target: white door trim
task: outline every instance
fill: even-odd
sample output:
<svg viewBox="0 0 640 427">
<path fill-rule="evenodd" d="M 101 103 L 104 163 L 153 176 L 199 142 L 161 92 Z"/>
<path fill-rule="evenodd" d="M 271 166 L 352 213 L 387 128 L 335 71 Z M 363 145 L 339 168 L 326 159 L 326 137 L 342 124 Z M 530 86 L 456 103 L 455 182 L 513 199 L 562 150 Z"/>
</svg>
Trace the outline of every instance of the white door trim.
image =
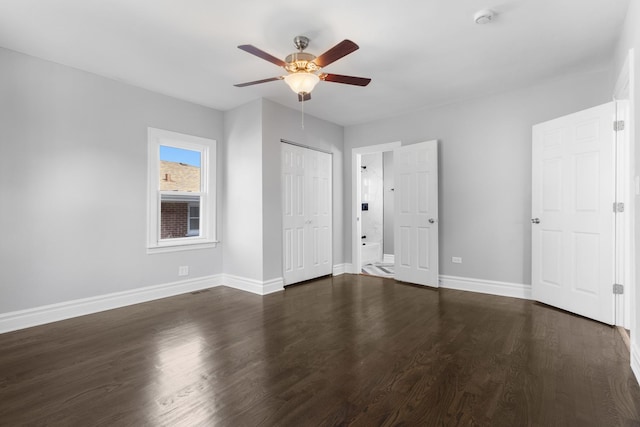
<svg viewBox="0 0 640 427">
<path fill-rule="evenodd" d="M 616 188 L 615 203 L 624 203 L 624 211 L 616 214 L 615 223 L 615 235 L 616 239 L 615 256 L 615 283 L 623 284 L 625 289 L 623 294 L 615 295 L 615 324 L 629 330 L 631 321 L 630 310 L 630 302 L 629 293 L 632 286 L 632 282 L 634 263 L 633 252 L 633 220 L 634 216 L 632 176 L 629 172 L 633 162 L 630 158 L 629 130 L 625 128 L 624 130 L 616 132 L 616 168 L 615 172 Z M 616 120 L 623 120 L 627 126 L 629 122 L 629 102 L 625 101 L 615 101 L 616 109 Z"/>
<path fill-rule="evenodd" d="M 634 48 L 628 50 L 628 52 L 615 84 L 613 99 L 616 103 L 616 120 L 624 120 L 625 126 L 623 131 L 616 132 L 616 145 L 617 151 L 616 166 L 616 202 L 624 203 L 625 210 L 616 219 L 616 282 L 624 285 L 624 294 L 615 296 L 615 324 L 630 330 L 636 323 L 637 308 L 635 302 L 635 294 L 637 290 L 635 272 L 636 268 L 635 231 L 635 180 L 636 171 L 634 154 L 633 133 L 634 125 L 633 121 L 634 65 Z"/>
<path fill-rule="evenodd" d="M 352 213 L 351 217 L 352 227 L 352 253 L 351 274 L 359 274 L 361 270 L 360 238 L 361 238 L 361 179 L 360 169 L 361 165 L 361 156 L 365 154 L 392 151 L 402 145 L 400 141 L 367 146 L 354 148 L 352 150 Z"/>
</svg>

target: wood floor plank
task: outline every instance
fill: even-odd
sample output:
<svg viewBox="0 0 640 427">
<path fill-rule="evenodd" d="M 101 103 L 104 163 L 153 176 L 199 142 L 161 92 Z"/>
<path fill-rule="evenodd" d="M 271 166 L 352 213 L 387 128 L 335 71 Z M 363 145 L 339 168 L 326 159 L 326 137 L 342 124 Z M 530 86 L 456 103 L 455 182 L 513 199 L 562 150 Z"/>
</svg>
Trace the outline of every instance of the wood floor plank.
<svg viewBox="0 0 640 427">
<path fill-rule="evenodd" d="M 368 276 L 345 275 L 325 278 L 263 297 L 224 287 L 146 303 L 0 335 L 0 425 L 134 425 L 191 426 L 195 425 L 264 426 L 346 425 L 539 426 L 609 426 L 640 425 L 640 389 L 629 367 L 629 354 L 616 329 L 530 301 L 450 290 L 433 290 Z"/>
</svg>

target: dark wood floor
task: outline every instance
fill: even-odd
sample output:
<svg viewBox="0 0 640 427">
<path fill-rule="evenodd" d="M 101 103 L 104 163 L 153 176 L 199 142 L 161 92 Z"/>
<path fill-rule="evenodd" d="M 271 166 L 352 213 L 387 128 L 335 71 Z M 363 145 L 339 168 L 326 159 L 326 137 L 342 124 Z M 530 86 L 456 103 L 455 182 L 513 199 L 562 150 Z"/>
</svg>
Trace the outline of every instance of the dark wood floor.
<svg viewBox="0 0 640 427">
<path fill-rule="evenodd" d="M 449 290 L 424 289 L 374 277 L 346 275 L 319 280 L 264 297 L 222 287 L 0 335 L 0 426 L 31 425 L 146 425 L 303 426 L 307 425 L 534 426 L 613 426 L 640 425 L 640 390 L 629 367 L 629 355 L 616 329 L 528 301 Z"/>
</svg>

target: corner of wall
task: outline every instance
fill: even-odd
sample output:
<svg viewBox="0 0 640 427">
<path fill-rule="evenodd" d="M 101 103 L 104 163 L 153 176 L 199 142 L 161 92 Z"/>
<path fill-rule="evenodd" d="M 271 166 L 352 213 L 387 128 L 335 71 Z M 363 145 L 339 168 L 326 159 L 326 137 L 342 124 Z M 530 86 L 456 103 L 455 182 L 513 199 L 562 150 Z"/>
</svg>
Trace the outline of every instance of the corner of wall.
<svg viewBox="0 0 640 427">
<path fill-rule="evenodd" d="M 341 264 L 337 264 L 333 266 L 333 270 L 332 275 L 335 276 L 351 273 L 352 272 L 352 268 L 351 264 L 347 263 L 343 263 Z"/>
<path fill-rule="evenodd" d="M 282 277 L 264 281 L 257 280 L 228 274 L 225 274 L 222 279 L 222 285 L 259 295 L 265 295 L 285 290 L 284 289 L 284 281 Z"/>
</svg>

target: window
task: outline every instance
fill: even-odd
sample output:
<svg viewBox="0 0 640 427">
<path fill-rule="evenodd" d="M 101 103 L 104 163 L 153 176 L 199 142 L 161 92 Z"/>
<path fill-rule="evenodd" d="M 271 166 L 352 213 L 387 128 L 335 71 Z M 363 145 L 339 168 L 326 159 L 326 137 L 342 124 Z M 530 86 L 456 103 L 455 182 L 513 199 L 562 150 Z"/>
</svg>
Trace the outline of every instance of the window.
<svg viewBox="0 0 640 427">
<path fill-rule="evenodd" d="M 148 252 L 162 252 L 215 246 L 215 185 L 216 141 L 212 140 L 153 128 L 148 128 L 148 209 L 149 213 Z"/>
</svg>

